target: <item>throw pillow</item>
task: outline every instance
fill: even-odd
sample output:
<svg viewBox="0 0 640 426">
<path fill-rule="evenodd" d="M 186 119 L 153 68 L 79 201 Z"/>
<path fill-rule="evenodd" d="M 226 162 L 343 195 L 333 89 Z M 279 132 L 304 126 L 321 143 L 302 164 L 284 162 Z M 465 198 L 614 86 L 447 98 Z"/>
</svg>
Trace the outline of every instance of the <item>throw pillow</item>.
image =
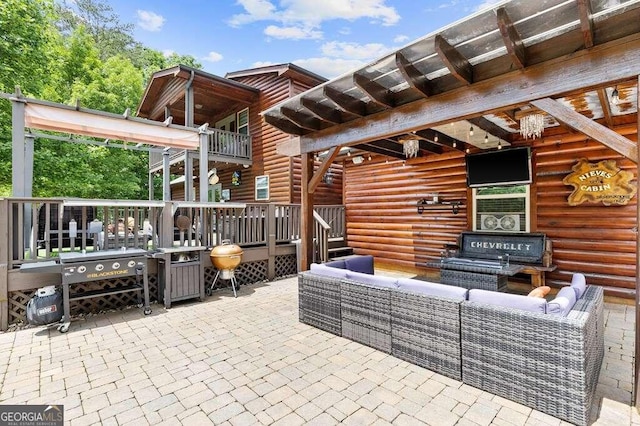
<svg viewBox="0 0 640 426">
<path fill-rule="evenodd" d="M 540 286 L 531 291 L 528 295 L 530 297 L 535 297 L 544 298 L 550 291 L 550 287 L 548 286 Z"/>
</svg>

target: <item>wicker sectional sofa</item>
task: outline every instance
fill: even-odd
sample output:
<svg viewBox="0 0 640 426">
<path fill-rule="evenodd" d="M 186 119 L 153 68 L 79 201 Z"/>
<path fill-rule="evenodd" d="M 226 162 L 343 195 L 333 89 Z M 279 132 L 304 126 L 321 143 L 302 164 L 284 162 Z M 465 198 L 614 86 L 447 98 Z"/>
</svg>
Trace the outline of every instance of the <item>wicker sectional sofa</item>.
<svg viewBox="0 0 640 426">
<path fill-rule="evenodd" d="M 574 286 L 564 288 L 555 300 L 549 300 L 457 287 L 405 278 L 399 279 L 373 274 L 373 258 L 369 256 L 356 256 L 322 265 L 312 265 L 310 270 L 299 274 L 299 317 L 301 322 L 367 345 L 412 363 L 578 425 L 588 425 L 604 351 L 603 322 L 603 295 L 601 287 L 587 286 L 581 273 L 574 276 Z"/>
</svg>

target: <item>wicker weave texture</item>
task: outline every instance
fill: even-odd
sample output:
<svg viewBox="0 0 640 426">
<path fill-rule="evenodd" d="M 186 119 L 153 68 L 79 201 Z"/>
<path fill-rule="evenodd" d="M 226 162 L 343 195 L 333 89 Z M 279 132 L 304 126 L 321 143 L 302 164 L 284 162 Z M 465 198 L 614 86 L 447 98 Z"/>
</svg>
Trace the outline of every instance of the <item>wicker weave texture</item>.
<svg viewBox="0 0 640 426">
<path fill-rule="evenodd" d="M 462 376 L 463 382 L 578 425 L 589 424 L 589 417 L 604 353 L 602 327 L 602 288 L 590 286 L 567 318 L 467 302 L 462 303 Z"/>
<path fill-rule="evenodd" d="M 334 334 L 340 336 L 342 333 L 342 325 L 340 299 L 340 280 L 318 276 L 307 272 L 299 274 L 299 320 L 304 323 Z"/>
<path fill-rule="evenodd" d="M 349 281 L 342 281 L 341 290 L 342 336 L 349 339 L 391 354 L 390 289 L 373 287 Z"/>
<path fill-rule="evenodd" d="M 460 305 L 461 301 L 405 292 L 392 291 L 391 299 L 392 354 L 399 358 L 457 380 L 461 380 Z"/>
<path fill-rule="evenodd" d="M 442 269 L 441 272 L 440 283 L 450 285 L 452 285 L 468 289 L 480 289 L 494 291 L 503 291 L 506 289 L 508 278 L 504 275 L 479 273 L 446 269 Z"/>
</svg>

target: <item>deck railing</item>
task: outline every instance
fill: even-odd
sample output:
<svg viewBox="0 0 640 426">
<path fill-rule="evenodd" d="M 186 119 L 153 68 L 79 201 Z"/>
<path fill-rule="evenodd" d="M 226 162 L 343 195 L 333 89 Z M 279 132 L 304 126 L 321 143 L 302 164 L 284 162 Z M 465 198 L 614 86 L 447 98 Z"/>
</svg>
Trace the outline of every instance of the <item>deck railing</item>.
<svg viewBox="0 0 640 426">
<path fill-rule="evenodd" d="M 75 251 L 88 251 L 129 248 L 143 248 L 149 250 L 183 245 L 212 247 L 227 239 L 238 245 L 251 247 L 290 243 L 300 238 L 301 206 L 289 204 L 169 202 L 153 201 L 18 198 L 0 199 L 0 264 L 6 262 L 8 269 L 17 268 L 20 264 L 57 258 L 60 252 Z M 316 206 L 315 217 L 314 238 L 317 254 L 315 261 L 328 261 L 328 239 L 333 236 L 344 236 L 344 206 Z"/>
<path fill-rule="evenodd" d="M 208 129 L 208 154 L 215 160 L 232 160 L 236 159 L 243 160 L 252 160 L 252 139 L 250 135 L 232 132 L 216 129 Z M 163 153 L 154 151 L 149 153 L 149 167 L 151 171 L 162 167 L 163 161 Z M 185 151 L 180 149 L 172 148 L 168 151 L 170 163 L 182 157 Z"/>
</svg>

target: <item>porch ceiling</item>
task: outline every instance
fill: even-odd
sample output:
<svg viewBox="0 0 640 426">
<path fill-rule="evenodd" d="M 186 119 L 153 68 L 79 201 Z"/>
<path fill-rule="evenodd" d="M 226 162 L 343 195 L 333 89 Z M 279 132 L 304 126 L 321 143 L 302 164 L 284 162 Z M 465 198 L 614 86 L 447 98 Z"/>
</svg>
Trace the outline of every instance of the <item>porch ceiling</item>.
<svg viewBox="0 0 640 426">
<path fill-rule="evenodd" d="M 637 71 L 620 70 L 616 63 L 595 68 L 599 78 L 582 78 L 581 70 L 562 69 L 565 63 L 584 50 L 584 57 L 604 55 L 605 47 L 626 43 L 637 50 L 640 31 L 640 0 L 549 0 L 534 2 L 527 0 L 511 0 L 502 2 L 425 36 L 363 67 L 322 84 L 262 112 L 266 121 L 283 131 L 301 137 L 279 151 L 289 155 L 319 151 L 338 145 L 357 145 L 360 149 L 389 139 L 396 143 L 396 151 L 403 152 L 397 138 L 407 134 L 417 134 L 419 139 L 431 144 L 420 147 L 423 152 L 440 152 L 453 149 L 464 150 L 473 146 L 482 149 L 508 144 L 520 139 L 518 116 L 531 110 L 530 102 L 538 98 L 551 97 L 579 113 L 609 127 L 636 120 L 632 114 L 637 111 Z M 473 109 L 431 114 L 432 110 L 440 110 L 471 100 L 476 104 Z M 534 77 L 543 76 L 546 86 L 555 79 L 558 83 L 552 89 L 538 90 Z M 545 131 L 560 124 L 546 113 Z M 611 102 L 614 88 L 619 92 L 619 103 Z M 492 101 L 483 108 L 480 104 L 490 97 Z M 523 92 L 519 98 L 510 96 L 517 91 Z M 561 84 L 563 79 L 573 80 L 571 84 Z M 468 135 L 471 127 L 475 130 L 473 135 Z M 356 132 L 366 127 L 370 130 Z M 411 116 L 408 122 L 402 119 Z"/>
</svg>

